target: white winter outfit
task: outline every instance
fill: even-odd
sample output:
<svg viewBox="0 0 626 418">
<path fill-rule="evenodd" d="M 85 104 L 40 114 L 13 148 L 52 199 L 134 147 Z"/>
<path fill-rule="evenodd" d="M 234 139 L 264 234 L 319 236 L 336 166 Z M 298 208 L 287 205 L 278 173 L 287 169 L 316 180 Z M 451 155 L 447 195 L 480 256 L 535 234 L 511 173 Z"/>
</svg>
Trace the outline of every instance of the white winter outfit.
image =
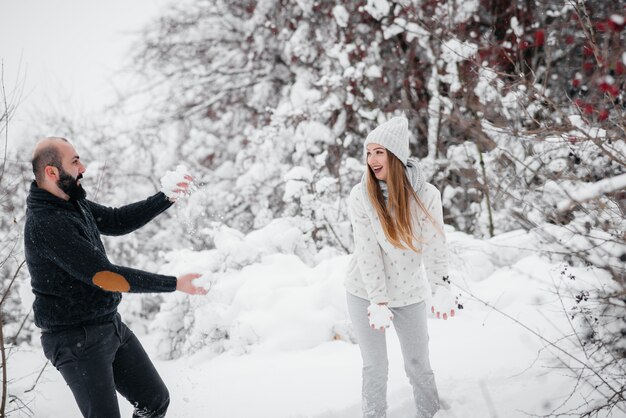
<svg viewBox="0 0 626 418">
<path fill-rule="evenodd" d="M 368 318 L 368 305 L 386 303 L 393 315 L 393 323 L 401 345 L 406 373 L 413 388 L 417 418 L 432 418 L 440 407 L 434 375 L 429 362 L 426 300 L 429 280 L 433 292 L 439 285 L 449 289 L 447 248 L 443 227 L 443 218 L 440 192 L 432 185 L 426 182 L 417 161 L 409 158 L 408 133 L 408 120 L 401 118 L 394 118 L 380 125 L 368 135 L 363 148 L 371 143 L 383 146 L 404 164 L 407 177 L 420 200 L 436 224 L 434 224 L 415 202 L 411 202 L 412 224 L 415 237 L 413 244 L 419 251 L 397 248 L 388 242 L 377 214 L 368 196 L 365 177 L 352 189 L 349 200 L 349 214 L 354 233 L 355 249 L 345 282 L 347 293 L 347 305 L 363 360 L 362 408 L 364 418 L 385 418 L 387 409 L 386 395 L 388 368 L 385 333 L 371 328 Z M 387 199 L 386 182 L 378 181 L 386 201 Z"/>
<path fill-rule="evenodd" d="M 409 249 L 399 249 L 388 242 L 374 208 L 371 203 L 367 194 L 365 178 L 352 189 L 349 199 L 349 214 L 353 227 L 355 246 L 354 254 L 350 262 L 345 284 L 347 291 L 356 296 L 367 299 L 373 303 L 388 303 L 388 307 L 399 307 L 421 302 L 427 298 L 427 277 L 433 290 L 436 286 L 448 286 L 447 280 L 448 276 L 448 263 L 446 241 L 443 231 L 443 218 L 440 192 L 433 185 L 424 182 L 423 176 L 416 160 L 409 158 L 407 162 L 406 173 L 418 196 L 438 225 L 436 227 L 413 201 L 412 205 L 414 233 L 420 240 L 414 240 L 414 246 L 422 252 L 416 253 Z M 380 182 L 381 185 L 385 191 L 385 183 Z M 422 269 L 423 263 L 426 279 Z"/>
</svg>

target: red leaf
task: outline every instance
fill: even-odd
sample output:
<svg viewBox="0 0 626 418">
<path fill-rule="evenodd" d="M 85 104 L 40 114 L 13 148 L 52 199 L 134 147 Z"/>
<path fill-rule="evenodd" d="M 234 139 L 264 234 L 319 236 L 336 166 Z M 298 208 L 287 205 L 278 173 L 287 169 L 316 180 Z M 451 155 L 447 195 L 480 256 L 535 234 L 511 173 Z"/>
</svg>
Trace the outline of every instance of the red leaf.
<svg viewBox="0 0 626 418">
<path fill-rule="evenodd" d="M 614 97 L 617 97 L 619 94 L 619 87 L 615 83 L 613 77 L 607 76 L 601 78 L 598 84 L 599 89 L 604 93 L 609 94 Z"/>
<path fill-rule="evenodd" d="M 604 93 L 608 93 L 610 89 L 611 85 L 605 81 L 603 81 L 599 83 L 599 89 Z"/>
<path fill-rule="evenodd" d="M 539 47 L 545 44 L 545 31 L 543 30 L 537 30 L 535 33 L 535 46 Z"/>
<path fill-rule="evenodd" d="M 606 21 L 597 21 L 595 24 L 595 28 L 600 32 L 606 32 L 607 30 L 608 25 Z"/>
<path fill-rule="evenodd" d="M 614 32 L 619 32 L 623 30 L 626 26 L 626 22 L 623 16 L 617 15 L 612 15 L 610 19 L 608 21 L 608 27 Z"/>
</svg>

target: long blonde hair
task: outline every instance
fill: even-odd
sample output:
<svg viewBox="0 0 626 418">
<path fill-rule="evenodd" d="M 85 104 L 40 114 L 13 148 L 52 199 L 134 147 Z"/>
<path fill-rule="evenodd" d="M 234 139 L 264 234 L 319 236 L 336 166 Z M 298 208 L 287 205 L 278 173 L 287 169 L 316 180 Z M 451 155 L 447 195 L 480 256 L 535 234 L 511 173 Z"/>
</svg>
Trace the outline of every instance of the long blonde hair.
<svg viewBox="0 0 626 418">
<path fill-rule="evenodd" d="M 401 161 L 392 153 L 387 150 L 388 162 L 388 174 L 387 178 L 388 200 L 386 204 L 382 191 L 373 171 L 369 165 L 367 171 L 367 190 L 369 198 L 380 220 L 382 228 L 387 239 L 394 247 L 402 249 L 408 248 L 419 253 L 422 249 L 417 249 L 413 243 L 414 239 L 422 243 L 422 239 L 415 236 L 411 207 L 412 199 L 441 233 L 441 228 L 430 214 L 414 190 L 405 172 L 405 168 Z"/>
</svg>

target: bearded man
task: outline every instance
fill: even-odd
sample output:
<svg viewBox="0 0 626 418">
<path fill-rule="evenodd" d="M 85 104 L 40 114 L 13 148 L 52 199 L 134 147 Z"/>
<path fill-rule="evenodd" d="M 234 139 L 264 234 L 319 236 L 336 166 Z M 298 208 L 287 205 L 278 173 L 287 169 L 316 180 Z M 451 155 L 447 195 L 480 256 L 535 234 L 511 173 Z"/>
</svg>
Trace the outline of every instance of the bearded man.
<svg viewBox="0 0 626 418">
<path fill-rule="evenodd" d="M 33 306 L 35 323 L 41 330 L 41 342 L 45 355 L 61 374 L 72 391 L 80 410 L 85 417 L 115 418 L 120 416 L 116 393 L 117 391 L 135 406 L 134 417 L 164 417 L 170 401 L 168 390 L 137 338 L 122 321 L 117 310 L 123 292 L 172 292 L 176 290 L 190 294 L 206 294 L 206 290 L 192 283 L 199 274 L 186 274 L 178 277 L 156 274 L 113 264 L 108 259 L 100 235 L 123 235 L 140 228 L 172 205 L 177 197 L 188 189 L 190 176 L 180 180 L 169 199 L 162 191 L 145 200 L 115 209 L 100 205 L 87 199 L 81 181 L 85 168 L 73 146 L 65 138 L 45 138 L 36 145 L 32 160 L 34 179 L 28 196 L 24 237 L 26 258 L 35 300 Z"/>
</svg>

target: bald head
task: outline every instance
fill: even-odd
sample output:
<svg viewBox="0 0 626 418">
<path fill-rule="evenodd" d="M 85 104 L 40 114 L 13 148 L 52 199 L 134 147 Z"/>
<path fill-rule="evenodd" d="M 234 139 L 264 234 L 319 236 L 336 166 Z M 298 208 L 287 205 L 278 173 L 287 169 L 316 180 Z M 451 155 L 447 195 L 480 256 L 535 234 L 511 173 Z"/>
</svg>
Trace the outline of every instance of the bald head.
<svg viewBox="0 0 626 418">
<path fill-rule="evenodd" d="M 33 153 L 32 162 L 33 172 L 38 185 L 42 185 L 46 176 L 44 172 L 46 166 L 53 166 L 62 171 L 62 154 L 59 146 L 64 143 L 69 144 L 68 139 L 57 137 L 49 137 L 43 139 L 38 142 Z"/>
</svg>

